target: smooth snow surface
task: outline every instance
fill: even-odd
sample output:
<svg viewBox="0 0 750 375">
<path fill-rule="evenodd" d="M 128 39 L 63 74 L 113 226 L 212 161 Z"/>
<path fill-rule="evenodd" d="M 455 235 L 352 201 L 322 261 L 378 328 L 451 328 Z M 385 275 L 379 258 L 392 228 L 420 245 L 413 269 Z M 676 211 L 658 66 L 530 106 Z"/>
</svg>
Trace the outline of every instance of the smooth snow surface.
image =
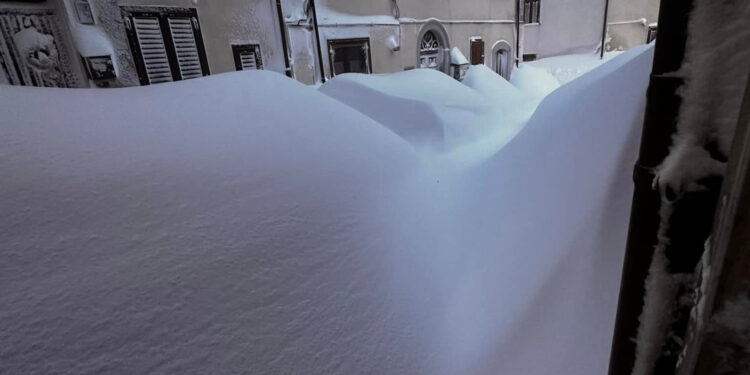
<svg viewBox="0 0 750 375">
<path fill-rule="evenodd" d="M 517 134 L 526 123 L 533 112 L 535 103 L 515 108 L 498 105 L 487 95 L 471 88 L 440 72 L 429 69 L 416 69 L 387 75 L 344 74 L 336 76 L 320 87 L 320 91 L 359 111 L 382 124 L 409 142 L 418 151 L 443 166 L 462 166 L 484 160 L 493 154 Z M 517 101 L 518 90 L 513 91 L 501 86 L 502 91 L 495 93 L 501 96 L 507 94 L 509 99 Z M 497 88 L 495 80 L 503 78 L 495 74 L 486 84 Z"/>
<path fill-rule="evenodd" d="M 537 104 L 533 99 L 527 96 L 516 87 L 486 66 L 484 65 L 473 65 L 468 70 L 462 82 L 465 85 L 475 90 L 485 97 L 492 105 L 501 109 L 506 115 L 502 119 L 507 122 L 507 115 L 513 115 L 522 116 L 523 121 L 527 121 L 526 115 L 530 116 L 536 108 Z"/>
<path fill-rule="evenodd" d="M 510 82 L 528 96 L 535 99 L 540 100 L 555 90 L 560 86 L 560 82 L 550 73 L 545 69 L 539 68 L 529 65 L 523 64 L 513 70 L 511 74 Z"/>
<path fill-rule="evenodd" d="M 622 53 L 622 51 L 605 52 L 604 59 L 601 59 L 598 53 L 593 53 L 566 55 L 550 57 L 522 63 L 522 65 L 533 66 L 531 67 L 546 69 L 548 73 L 555 77 L 561 85 L 571 81 Z"/>
<path fill-rule="evenodd" d="M 268 71 L 239 72 L 162 85 L 102 91 L 0 87 L 0 283 L 0 373 L 347 374 L 439 374 L 600 375 L 606 371 L 632 190 L 631 178 L 652 54 L 650 49 L 635 48 L 545 97 L 524 129 L 504 147 L 480 163 L 449 172 L 429 162 L 395 132 L 318 91 Z M 471 100 L 489 101 L 475 90 L 454 92 L 457 112 Z M 360 89 L 393 83 L 376 79 L 368 85 L 344 79 L 338 81 Z M 428 86 L 422 95 L 444 100 Z"/>
</svg>

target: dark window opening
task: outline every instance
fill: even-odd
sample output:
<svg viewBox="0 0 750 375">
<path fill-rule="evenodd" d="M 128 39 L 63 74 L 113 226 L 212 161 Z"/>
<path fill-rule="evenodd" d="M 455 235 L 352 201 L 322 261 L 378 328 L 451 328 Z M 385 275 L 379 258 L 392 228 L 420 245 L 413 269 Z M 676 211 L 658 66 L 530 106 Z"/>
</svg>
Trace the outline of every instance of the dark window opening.
<svg viewBox="0 0 750 375">
<path fill-rule="evenodd" d="M 371 61 L 369 49 L 369 39 L 347 39 L 343 40 L 328 40 L 328 46 L 331 72 L 331 76 L 335 76 L 339 74 L 348 73 L 371 73 Z"/>
<path fill-rule="evenodd" d="M 259 44 L 244 44 L 242 45 L 232 45 L 233 52 L 236 70 L 240 71 L 243 70 L 263 70 L 263 64 Z"/>
<path fill-rule="evenodd" d="M 539 23 L 540 17 L 540 0 L 524 0 L 523 15 L 523 20 L 525 24 Z"/>
<path fill-rule="evenodd" d="M 194 8 L 139 7 L 137 8 L 123 8 L 123 17 L 133 55 L 137 68 L 141 84 L 145 85 L 201 77 L 209 74 L 209 70 L 198 19 L 197 12 Z"/>
<path fill-rule="evenodd" d="M 649 26 L 648 30 L 647 39 L 647 43 L 649 43 L 656 39 L 657 35 L 657 26 Z"/>
<path fill-rule="evenodd" d="M 537 59 L 537 55 L 535 54 L 524 54 L 522 58 L 524 62 L 530 61 L 534 61 Z"/>
</svg>

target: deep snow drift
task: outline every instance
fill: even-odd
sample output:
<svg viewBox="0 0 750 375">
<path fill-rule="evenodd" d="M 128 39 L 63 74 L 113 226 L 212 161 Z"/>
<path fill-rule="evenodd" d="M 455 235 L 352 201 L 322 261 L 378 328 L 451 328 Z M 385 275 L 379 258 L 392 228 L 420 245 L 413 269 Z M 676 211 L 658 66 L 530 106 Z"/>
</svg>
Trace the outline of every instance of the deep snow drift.
<svg viewBox="0 0 750 375">
<path fill-rule="evenodd" d="M 561 83 L 545 69 L 535 67 L 530 65 L 523 64 L 513 70 L 511 74 L 510 82 L 521 91 L 528 96 L 537 100 L 541 100 L 559 87 Z"/>
<path fill-rule="evenodd" d="M 549 57 L 537 60 L 522 63 L 523 66 L 529 66 L 539 69 L 543 69 L 557 80 L 561 85 L 569 82 L 592 70 L 613 58 L 622 53 L 622 51 L 611 51 L 604 54 L 603 59 L 601 59 L 599 53 L 589 53 Z"/>
<path fill-rule="evenodd" d="M 630 176 L 635 157 L 652 51 L 638 47 L 549 94 L 517 137 L 482 163 L 449 171 L 429 162 L 393 131 L 316 90 L 269 72 L 241 72 L 164 85 L 103 91 L 0 87 L 0 261 L 0 373 L 39 373 L 468 374 L 603 374 L 607 365 L 632 188 Z"/>
<path fill-rule="evenodd" d="M 472 67 L 467 74 L 469 84 L 465 85 L 442 73 L 429 69 L 419 69 L 383 75 L 345 74 L 337 76 L 320 87 L 320 91 L 357 110 L 388 128 L 410 143 L 419 153 L 426 153 L 429 158 L 438 158 L 441 165 L 463 165 L 483 160 L 493 154 L 518 133 L 532 115 L 537 102 L 530 100 L 501 77 L 486 68 Z M 501 98 L 508 98 L 506 103 Z"/>
</svg>

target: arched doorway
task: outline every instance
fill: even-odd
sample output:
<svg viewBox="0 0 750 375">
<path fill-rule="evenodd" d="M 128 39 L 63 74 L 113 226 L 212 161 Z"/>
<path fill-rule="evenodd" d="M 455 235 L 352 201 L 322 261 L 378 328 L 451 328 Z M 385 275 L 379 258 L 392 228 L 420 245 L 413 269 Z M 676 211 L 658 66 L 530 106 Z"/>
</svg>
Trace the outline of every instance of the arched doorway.
<svg viewBox="0 0 750 375">
<path fill-rule="evenodd" d="M 492 48 L 493 70 L 507 80 L 510 80 L 510 74 L 513 67 L 512 62 L 511 45 L 506 41 L 502 40 L 495 43 Z"/>
<path fill-rule="evenodd" d="M 437 20 L 430 20 L 422 26 L 418 35 L 417 62 L 417 68 L 425 68 L 438 70 L 447 73 L 449 65 L 446 51 L 450 46 L 446 30 Z"/>
</svg>

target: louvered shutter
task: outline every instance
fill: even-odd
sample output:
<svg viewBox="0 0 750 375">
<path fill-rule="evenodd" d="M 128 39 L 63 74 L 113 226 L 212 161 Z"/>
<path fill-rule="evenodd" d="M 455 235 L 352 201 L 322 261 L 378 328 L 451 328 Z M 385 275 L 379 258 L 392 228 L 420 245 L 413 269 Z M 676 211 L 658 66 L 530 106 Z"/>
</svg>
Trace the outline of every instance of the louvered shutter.
<svg viewBox="0 0 750 375">
<path fill-rule="evenodd" d="M 202 76 L 202 69 L 191 18 L 177 18 L 169 17 L 168 21 L 177 58 L 181 79 L 188 79 Z"/>
<path fill-rule="evenodd" d="M 263 65 L 260 48 L 259 44 L 232 44 L 232 50 L 235 62 L 235 66 L 236 70 L 263 70 Z"/>
<path fill-rule="evenodd" d="M 252 51 L 244 51 L 240 53 L 240 59 L 242 70 L 258 70 L 258 65 L 256 59 L 256 54 Z"/>
<path fill-rule="evenodd" d="M 149 83 L 157 83 L 168 82 L 173 80 L 165 45 L 160 26 L 159 19 L 155 17 L 133 17 L 133 22 L 140 49 Z"/>
</svg>

